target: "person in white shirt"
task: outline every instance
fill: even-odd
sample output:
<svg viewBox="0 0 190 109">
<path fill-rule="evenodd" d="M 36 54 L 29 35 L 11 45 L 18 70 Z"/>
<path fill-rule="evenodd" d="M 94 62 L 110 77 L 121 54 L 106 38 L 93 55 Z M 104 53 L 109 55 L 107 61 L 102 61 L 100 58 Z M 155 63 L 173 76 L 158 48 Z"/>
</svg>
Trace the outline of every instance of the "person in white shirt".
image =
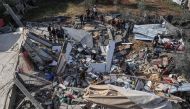
<svg viewBox="0 0 190 109">
<path fill-rule="evenodd" d="M 97 9 L 95 4 L 92 10 L 93 10 L 93 14 L 96 18 L 97 16 Z"/>
</svg>

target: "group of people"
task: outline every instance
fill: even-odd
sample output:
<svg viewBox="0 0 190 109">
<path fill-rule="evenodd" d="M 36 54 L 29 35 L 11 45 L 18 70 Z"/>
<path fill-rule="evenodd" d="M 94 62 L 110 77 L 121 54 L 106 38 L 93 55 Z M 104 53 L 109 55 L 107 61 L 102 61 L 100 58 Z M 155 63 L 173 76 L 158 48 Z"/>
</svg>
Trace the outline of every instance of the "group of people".
<svg viewBox="0 0 190 109">
<path fill-rule="evenodd" d="M 90 21 L 91 19 L 95 19 L 98 15 L 96 5 L 90 10 L 89 7 L 86 11 L 86 13 L 87 14 L 83 15 L 84 14 L 80 15 L 80 19 L 81 25 L 84 25 L 84 22 L 85 20 Z"/>
<path fill-rule="evenodd" d="M 102 15 L 98 15 L 97 9 L 96 6 L 96 5 L 92 7 L 94 8 L 90 9 L 89 8 L 86 10 L 86 14 L 85 15 L 83 14 L 79 16 L 81 25 L 84 25 L 85 20 L 86 21 L 90 21 L 90 20 L 98 18 L 98 20 L 100 20 L 104 25 L 105 20 L 104 22 L 104 16 Z M 119 29 L 126 29 L 126 25 L 127 21 L 123 19 L 117 18 L 113 18 L 113 19 L 107 22 L 109 24 Z M 132 33 L 134 27 L 134 23 L 132 22 L 128 22 L 128 24 L 127 33 L 130 34 Z"/>
<path fill-rule="evenodd" d="M 57 43 L 58 41 L 58 43 L 62 41 L 63 40 L 65 36 L 64 29 L 61 27 L 57 28 L 53 27 L 52 28 L 50 24 L 47 28 L 47 29 L 49 33 L 49 40 L 52 42 Z M 47 39 L 47 37 L 48 36 L 44 35 L 45 39 Z M 57 38 L 57 42 L 56 40 Z"/>
</svg>

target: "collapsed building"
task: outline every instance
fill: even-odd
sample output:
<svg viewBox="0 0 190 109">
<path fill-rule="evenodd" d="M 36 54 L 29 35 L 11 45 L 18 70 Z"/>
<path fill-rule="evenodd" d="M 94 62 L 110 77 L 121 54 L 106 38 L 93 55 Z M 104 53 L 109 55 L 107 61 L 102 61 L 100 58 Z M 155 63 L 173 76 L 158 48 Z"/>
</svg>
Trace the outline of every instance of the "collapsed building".
<svg viewBox="0 0 190 109">
<path fill-rule="evenodd" d="M 1 78 L 1 108 L 8 109 L 8 108 L 25 109 L 81 109 L 124 109 L 128 108 L 139 109 L 180 109 L 189 108 L 189 88 L 190 84 L 186 78 L 176 69 L 176 60 L 175 55 L 185 53 L 186 49 L 184 38 L 182 35 L 187 36 L 190 28 L 182 28 L 175 26 L 165 18 L 155 19 L 158 21 L 153 24 L 142 23 L 134 23 L 134 29 L 130 20 L 121 26 L 113 24 L 114 20 L 118 21 L 122 18 L 118 15 L 111 14 L 104 16 L 105 23 L 97 19 L 89 21 L 82 27 L 76 18 L 74 25 L 66 25 L 60 18 L 53 24 L 56 28 L 60 28 L 61 38 L 55 37 L 51 37 L 50 33 L 47 29 L 52 19 L 48 22 L 28 22 L 24 24 L 19 20 L 8 5 L 4 5 L 13 17 L 17 24 L 22 27 L 18 32 L 0 34 L 0 40 Z"/>
</svg>

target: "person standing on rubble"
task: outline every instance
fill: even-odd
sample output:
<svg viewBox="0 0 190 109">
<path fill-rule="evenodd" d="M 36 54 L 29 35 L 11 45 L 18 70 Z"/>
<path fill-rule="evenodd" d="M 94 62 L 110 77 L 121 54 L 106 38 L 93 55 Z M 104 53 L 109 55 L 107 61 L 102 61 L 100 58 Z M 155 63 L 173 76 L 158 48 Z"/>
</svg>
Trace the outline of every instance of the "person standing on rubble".
<svg viewBox="0 0 190 109">
<path fill-rule="evenodd" d="M 62 43 L 64 40 L 65 32 L 63 28 L 61 26 L 60 28 L 60 39 L 59 39 Z"/>
<path fill-rule="evenodd" d="M 56 31 L 54 27 L 53 26 L 52 32 L 51 30 L 53 40 L 55 44 L 56 35 Z"/>
<path fill-rule="evenodd" d="M 133 22 L 129 22 L 128 33 L 127 31 L 128 35 L 132 33 L 133 31 L 134 26 Z"/>
<path fill-rule="evenodd" d="M 44 33 L 44 39 L 47 39 L 47 37 Z"/>
<path fill-rule="evenodd" d="M 89 7 L 86 11 L 86 18 L 88 22 L 90 18 L 90 10 Z"/>
<path fill-rule="evenodd" d="M 159 36 L 158 35 L 160 34 L 158 34 L 154 37 L 153 42 L 153 46 L 154 48 L 158 46 L 159 40 Z"/>
<path fill-rule="evenodd" d="M 102 15 L 100 15 L 100 18 L 99 18 L 102 24 L 104 24 L 104 16 Z"/>
<path fill-rule="evenodd" d="M 114 26 L 116 26 L 116 18 L 113 18 L 111 21 L 111 25 Z"/>
<path fill-rule="evenodd" d="M 81 26 L 84 25 L 84 16 L 82 14 L 80 17 Z"/>
<path fill-rule="evenodd" d="M 160 55 L 161 51 L 161 50 L 159 46 L 157 45 L 159 45 L 160 35 L 161 34 L 157 34 L 154 38 L 153 41 L 154 55 L 157 59 Z"/>
<path fill-rule="evenodd" d="M 49 33 L 49 38 L 48 36 L 49 41 L 53 42 L 52 41 L 52 28 L 50 24 L 49 25 L 47 28 L 47 29 Z"/>
<path fill-rule="evenodd" d="M 92 10 L 93 10 L 93 15 L 96 19 L 97 15 L 97 9 L 95 4 Z"/>
<path fill-rule="evenodd" d="M 58 31 L 57 29 L 56 35 L 57 33 L 57 37 L 58 43 L 60 43 L 62 39 L 62 34 L 60 28 Z"/>
<path fill-rule="evenodd" d="M 49 33 L 49 36 L 51 36 L 51 30 L 52 32 L 51 27 L 51 25 L 49 25 L 47 29 Z"/>
<path fill-rule="evenodd" d="M 122 20 L 121 24 L 121 28 L 124 29 L 125 29 L 126 20 L 124 20 L 126 19 Z"/>
</svg>

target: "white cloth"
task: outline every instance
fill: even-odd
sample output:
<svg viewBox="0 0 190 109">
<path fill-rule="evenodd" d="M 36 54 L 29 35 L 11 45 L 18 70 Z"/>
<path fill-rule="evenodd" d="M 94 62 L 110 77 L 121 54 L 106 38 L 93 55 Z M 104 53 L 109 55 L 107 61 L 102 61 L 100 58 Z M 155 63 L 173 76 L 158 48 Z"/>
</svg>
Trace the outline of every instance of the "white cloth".
<svg viewBox="0 0 190 109">
<path fill-rule="evenodd" d="M 95 6 L 93 9 L 93 12 L 96 12 L 97 10 Z"/>
</svg>

